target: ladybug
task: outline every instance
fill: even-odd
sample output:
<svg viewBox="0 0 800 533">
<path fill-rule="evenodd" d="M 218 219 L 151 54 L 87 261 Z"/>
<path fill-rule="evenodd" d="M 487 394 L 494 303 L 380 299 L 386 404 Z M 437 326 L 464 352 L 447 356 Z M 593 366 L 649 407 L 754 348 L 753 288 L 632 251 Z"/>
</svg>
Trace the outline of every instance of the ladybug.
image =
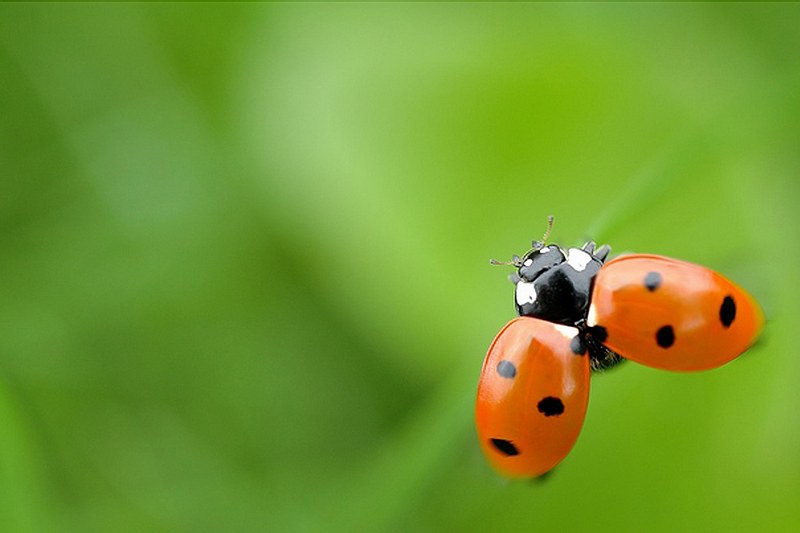
<svg viewBox="0 0 800 533">
<path fill-rule="evenodd" d="M 567 455 L 577 439 L 587 410 L 591 372 L 607 369 L 627 359 L 655 368 L 676 371 L 699 371 L 718 367 L 739 356 L 753 344 L 765 322 L 757 302 L 743 289 L 720 274 L 702 266 L 662 256 L 646 254 L 625 255 L 607 261 L 611 248 L 590 241 L 580 248 L 563 248 L 546 242 L 554 221 L 551 215 L 543 241 L 534 241 L 529 252 L 508 262 L 490 261 L 494 264 L 512 265 L 518 270 L 509 277 L 515 285 L 514 304 L 518 315 L 503 327 L 490 346 L 482 368 L 477 392 L 476 423 L 480 444 L 491 465 L 509 477 L 538 477 L 552 469 Z"/>
</svg>

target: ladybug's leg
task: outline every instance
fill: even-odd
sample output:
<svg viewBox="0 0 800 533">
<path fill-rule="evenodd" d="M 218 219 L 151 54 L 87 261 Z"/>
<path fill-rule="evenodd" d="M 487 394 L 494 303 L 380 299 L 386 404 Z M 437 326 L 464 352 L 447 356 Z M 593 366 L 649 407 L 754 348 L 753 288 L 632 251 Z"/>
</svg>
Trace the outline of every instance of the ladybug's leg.
<svg viewBox="0 0 800 533">
<path fill-rule="evenodd" d="M 602 245 L 594 254 L 595 258 L 596 258 L 602 262 L 604 262 L 608 256 L 611 250 L 610 246 L 606 245 Z"/>
<path fill-rule="evenodd" d="M 627 360 L 601 343 L 605 338 L 605 333 L 603 328 L 599 328 L 601 331 L 596 328 L 587 327 L 585 320 L 582 319 L 574 324 L 581 332 L 581 337 L 587 348 L 590 359 L 590 367 L 593 373 L 602 372 L 615 366 Z"/>
<path fill-rule="evenodd" d="M 618 354 L 600 343 L 592 340 L 588 344 L 590 360 L 590 366 L 593 373 L 602 372 L 618 365 L 626 360 Z"/>
<path fill-rule="evenodd" d="M 608 245 L 601 245 L 595 252 L 596 245 L 595 241 L 589 241 L 583 245 L 582 250 L 590 254 L 595 258 L 604 263 L 611 250 Z"/>
</svg>

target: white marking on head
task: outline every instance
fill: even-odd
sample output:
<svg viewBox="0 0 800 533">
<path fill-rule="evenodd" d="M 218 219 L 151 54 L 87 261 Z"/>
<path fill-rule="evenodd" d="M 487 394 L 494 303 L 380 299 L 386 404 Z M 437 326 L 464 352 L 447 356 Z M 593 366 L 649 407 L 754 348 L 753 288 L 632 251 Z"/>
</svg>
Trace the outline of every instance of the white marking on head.
<svg viewBox="0 0 800 533">
<path fill-rule="evenodd" d="M 520 281 L 516 286 L 516 298 L 517 304 L 521 306 L 525 304 L 533 304 L 536 300 L 537 295 L 535 289 L 534 284 L 531 282 Z"/>
<path fill-rule="evenodd" d="M 567 263 L 579 272 L 583 271 L 592 259 L 591 255 L 582 250 L 575 248 L 569 248 L 567 255 Z"/>
<path fill-rule="evenodd" d="M 596 309 L 594 304 L 592 303 L 589 308 L 588 314 L 587 317 L 587 324 L 589 327 L 593 327 L 597 324 L 596 313 Z"/>
<path fill-rule="evenodd" d="M 550 251 L 551 250 L 547 247 L 545 247 L 538 251 L 541 253 L 546 253 Z"/>
<path fill-rule="evenodd" d="M 524 266 L 528 266 L 532 265 L 533 261 L 531 258 L 527 258 L 523 264 Z"/>
</svg>

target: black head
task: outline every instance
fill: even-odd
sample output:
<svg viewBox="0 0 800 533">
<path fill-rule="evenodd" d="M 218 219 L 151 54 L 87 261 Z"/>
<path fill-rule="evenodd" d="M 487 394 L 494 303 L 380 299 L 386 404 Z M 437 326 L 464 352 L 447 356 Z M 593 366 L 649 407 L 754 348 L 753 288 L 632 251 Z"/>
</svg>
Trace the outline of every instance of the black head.
<svg viewBox="0 0 800 533">
<path fill-rule="evenodd" d="M 540 248 L 529 251 L 520 261 L 518 268 L 518 275 L 521 280 L 531 282 L 544 272 L 566 261 L 566 256 L 559 246 L 552 244 Z"/>
</svg>

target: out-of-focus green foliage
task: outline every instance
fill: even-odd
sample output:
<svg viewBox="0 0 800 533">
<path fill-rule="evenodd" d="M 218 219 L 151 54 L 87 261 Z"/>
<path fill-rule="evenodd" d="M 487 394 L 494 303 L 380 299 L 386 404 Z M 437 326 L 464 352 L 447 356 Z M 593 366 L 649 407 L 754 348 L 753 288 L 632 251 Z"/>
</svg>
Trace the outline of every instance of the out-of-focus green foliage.
<svg viewBox="0 0 800 533">
<path fill-rule="evenodd" d="M 800 361 L 797 355 L 800 176 L 800 9 L 795 5 L 519 5 L 513 4 L 2 5 L 0 13 L 0 531 L 576 531 L 798 531 L 800 527 Z M 473 395 L 485 348 L 513 311 L 505 270 L 488 266 L 487 258 L 522 253 L 555 214 L 553 240 L 570 246 L 592 236 L 617 250 L 662 253 L 712 266 L 754 291 L 771 318 L 762 343 L 729 366 L 701 374 L 672 374 L 631 364 L 593 379 L 590 411 L 576 448 L 545 484 L 507 483 L 491 471 L 479 453 L 472 427 Z"/>
</svg>

